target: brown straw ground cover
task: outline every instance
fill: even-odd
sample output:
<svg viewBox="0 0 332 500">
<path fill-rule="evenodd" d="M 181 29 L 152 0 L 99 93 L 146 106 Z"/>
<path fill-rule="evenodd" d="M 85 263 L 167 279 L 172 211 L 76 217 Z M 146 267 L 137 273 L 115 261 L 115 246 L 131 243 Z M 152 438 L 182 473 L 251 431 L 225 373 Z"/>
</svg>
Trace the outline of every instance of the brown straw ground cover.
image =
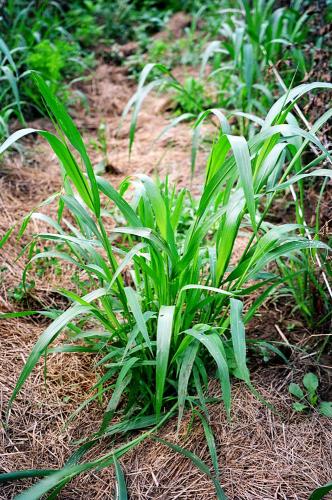
<svg viewBox="0 0 332 500">
<path fill-rule="evenodd" d="M 332 463 L 332 432 L 330 420 L 316 414 L 308 416 L 293 413 L 287 387 L 292 375 L 291 370 L 282 365 L 257 370 L 253 377 L 254 384 L 264 398 L 275 406 L 275 414 L 263 404 L 241 383 L 234 384 L 232 422 L 227 422 L 223 404 L 210 405 L 211 422 L 217 445 L 222 485 L 230 499 L 306 499 L 315 487 L 329 480 Z M 102 409 L 95 405 L 80 414 L 79 418 L 64 429 L 64 424 L 69 415 L 84 399 L 84 395 L 95 380 L 89 356 L 69 356 L 63 355 L 49 356 L 47 386 L 44 385 L 42 364 L 28 382 L 12 409 L 10 430 L 2 429 L 0 467 L 5 470 L 61 467 L 70 454 L 72 441 L 90 435 L 102 415 Z M 149 439 L 121 460 L 126 476 L 129 495 L 134 499 L 211 499 L 215 498 L 214 486 L 189 460 L 157 442 Z M 12 320 L 2 330 L 1 403 L 3 412 L 20 369 L 23 354 L 33 343 L 42 329 L 32 322 Z M 114 494 L 113 470 L 107 469 L 78 477 L 60 495 L 60 499 L 112 498 Z M 159 436 L 171 442 L 178 443 L 195 453 L 209 464 L 209 454 L 200 422 L 184 420 L 178 441 L 176 435 L 176 418 L 160 432 Z M 27 483 L 15 482 L 2 487 L 0 499 L 12 498 Z M 218 396 L 217 384 L 211 383 L 211 393 Z M 102 445 L 106 450 L 107 440 Z"/>
</svg>

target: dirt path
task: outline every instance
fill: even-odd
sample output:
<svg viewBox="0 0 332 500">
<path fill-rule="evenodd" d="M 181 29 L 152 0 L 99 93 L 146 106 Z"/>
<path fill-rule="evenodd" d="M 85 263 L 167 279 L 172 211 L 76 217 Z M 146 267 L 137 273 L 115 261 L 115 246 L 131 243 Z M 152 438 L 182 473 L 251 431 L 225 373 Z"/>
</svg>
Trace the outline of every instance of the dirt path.
<svg viewBox="0 0 332 500">
<path fill-rule="evenodd" d="M 222 405 L 211 406 L 211 419 L 217 439 L 221 471 L 221 481 L 230 499 L 305 499 L 313 488 L 329 479 L 329 469 L 332 465 L 331 443 L 332 437 L 330 421 L 318 416 L 297 416 L 292 413 L 287 392 L 288 368 L 254 373 L 254 382 L 266 399 L 275 404 L 282 415 L 278 417 L 265 407 L 239 383 L 234 388 L 233 423 L 227 423 Z M 1 429 L 0 466 L 5 472 L 15 469 L 61 467 L 71 452 L 73 440 L 90 435 L 100 421 L 102 409 L 93 404 L 64 430 L 64 422 L 83 400 L 95 380 L 92 357 L 88 355 L 49 355 L 47 385 L 43 382 L 43 368 L 41 363 L 26 383 L 13 407 L 9 427 Z M 96 140 L 99 124 L 104 122 L 107 147 L 107 178 L 116 185 L 127 175 L 144 172 L 153 175 L 156 171 L 161 178 L 167 175 L 180 185 L 190 185 L 190 157 L 191 135 L 187 124 L 180 125 L 157 143 L 152 142 L 169 122 L 163 110 L 164 97 L 155 95 L 149 97 L 139 118 L 137 134 L 132 156 L 128 159 L 128 119 L 119 132 L 118 127 L 121 113 L 134 88 L 122 68 L 100 64 L 94 77 L 83 88 L 89 100 L 90 109 L 87 114 L 81 109 L 75 110 L 75 121 L 83 132 L 94 164 L 103 159 L 103 154 L 91 145 L 91 139 Z M 202 476 L 191 463 L 159 444 L 148 441 L 123 460 L 131 499 L 204 499 L 215 498 L 213 487 L 208 478 Z M 58 162 L 45 143 L 38 139 L 30 138 L 25 143 L 24 159 L 14 153 L 0 168 L 0 229 L 1 233 L 61 186 Z M 12 300 L 13 289 L 20 283 L 24 260 L 14 261 L 22 247 L 12 237 L 1 253 L 0 310 L 4 312 L 24 308 L 66 305 L 55 289 L 67 279 L 66 269 L 60 277 L 49 268 L 39 277 L 29 297 L 18 304 Z M 27 319 L 14 319 L 1 322 L 0 398 L 2 415 L 28 352 L 45 326 L 45 319 L 38 317 Z M 109 469 L 78 478 L 61 494 L 63 499 L 110 499 L 113 494 L 113 471 Z M 210 461 L 201 429 L 195 421 L 193 433 L 181 436 L 181 442 L 197 452 L 202 459 Z M 202 151 L 198 156 L 197 171 L 192 182 L 194 190 L 200 190 L 207 151 Z M 11 484 L 1 488 L 0 499 L 11 499 L 23 485 Z M 173 421 L 163 430 L 162 435 L 171 441 L 175 440 Z M 22 244 L 27 242 L 38 226 L 36 221 L 30 226 Z M 30 125 L 37 127 L 48 127 L 44 119 Z M 47 207 L 45 211 L 54 215 L 55 207 Z"/>
</svg>

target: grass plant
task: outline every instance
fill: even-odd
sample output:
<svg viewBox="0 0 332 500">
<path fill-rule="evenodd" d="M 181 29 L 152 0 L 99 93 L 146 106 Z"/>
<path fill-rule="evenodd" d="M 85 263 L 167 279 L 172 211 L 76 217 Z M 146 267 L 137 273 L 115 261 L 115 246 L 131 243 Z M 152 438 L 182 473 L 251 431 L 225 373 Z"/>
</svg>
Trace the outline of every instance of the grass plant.
<svg viewBox="0 0 332 500">
<path fill-rule="evenodd" d="M 59 200 L 57 221 L 35 211 L 26 217 L 18 235 L 22 235 L 31 218 L 43 219 L 48 229 L 35 235 L 31 245 L 44 242 L 63 248 L 34 254 L 24 271 L 23 284 L 27 278 L 30 263 L 47 258 L 68 261 L 89 280 L 89 292 L 80 296 L 68 288 L 61 291 L 73 304 L 66 310 L 53 313 L 53 320 L 41 335 L 27 358 L 10 400 L 10 406 L 42 356 L 50 352 L 94 353 L 101 376 L 78 411 L 82 411 L 91 401 L 102 401 L 105 411 L 98 431 L 82 444 L 60 471 L 29 471 L 0 476 L 1 481 L 30 476 L 45 478 L 17 498 L 39 498 L 46 493 L 53 499 L 76 474 L 114 464 L 120 489 L 125 487 L 118 458 L 152 434 L 167 420 L 177 414 L 179 431 L 185 409 L 191 409 L 200 413 L 214 466 L 211 470 L 197 456 L 175 444 L 167 443 L 175 450 L 188 456 L 214 482 L 217 498 L 224 498 L 216 468 L 216 452 L 208 419 L 208 377 L 216 372 L 226 413 L 231 417 L 231 377 L 242 379 L 254 393 L 247 364 L 245 327 L 269 294 L 285 281 L 274 264 L 278 260 L 320 251 L 323 260 L 330 248 L 318 239 L 308 239 L 301 223 L 274 225 L 267 221 L 274 196 L 310 175 L 331 178 L 330 169 L 312 169 L 312 164 L 303 165 L 300 159 L 310 143 L 319 149 L 321 159 L 330 155 L 315 134 L 331 115 L 330 111 L 321 117 L 309 133 L 299 127 L 292 115 L 293 106 L 305 93 L 319 89 L 332 89 L 331 84 L 317 83 L 297 86 L 276 101 L 260 124 L 260 128 L 249 140 L 220 130 L 209 155 L 202 193 L 194 206 L 189 228 L 183 232 L 183 214 L 187 199 L 192 200 L 186 189 L 178 189 L 167 181 L 162 184 L 143 174 L 124 179 L 117 190 L 102 177 L 96 176 L 81 136 L 65 108 L 56 98 L 40 76 L 34 77 L 57 133 L 29 128 L 15 132 L 0 148 L 0 154 L 28 134 L 37 133 L 47 140 L 59 160 L 64 179 L 62 192 L 51 200 Z M 105 437 L 109 438 L 110 451 L 93 461 L 84 462 L 84 454 Z M 234 249 L 241 230 L 246 232 L 247 244 L 240 257 L 234 259 Z M 109 222 L 115 209 L 121 213 L 122 223 L 114 228 Z M 120 433 L 126 443 L 118 447 L 114 439 Z M 286 279 L 294 279 L 302 270 L 298 269 Z M 59 341 L 60 332 L 65 332 L 66 340 Z"/>
</svg>

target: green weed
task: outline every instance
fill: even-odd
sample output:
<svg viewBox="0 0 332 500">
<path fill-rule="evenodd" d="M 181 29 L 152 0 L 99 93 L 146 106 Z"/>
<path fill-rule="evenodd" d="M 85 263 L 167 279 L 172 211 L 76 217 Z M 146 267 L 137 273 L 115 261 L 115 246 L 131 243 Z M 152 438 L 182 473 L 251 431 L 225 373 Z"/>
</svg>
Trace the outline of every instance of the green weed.
<svg viewBox="0 0 332 500">
<path fill-rule="evenodd" d="M 332 481 L 328 483 L 315 489 L 311 494 L 309 498 L 309 500 L 320 500 L 325 497 L 326 497 L 327 494 L 332 491 Z"/>
<path fill-rule="evenodd" d="M 303 412 L 308 410 L 312 408 L 316 409 L 319 413 L 325 416 L 332 418 L 332 402 L 327 402 L 325 401 L 319 402 L 318 391 L 319 381 L 317 376 L 313 372 L 308 372 L 303 378 L 302 383 L 304 390 L 299 386 L 301 385 L 292 382 L 289 386 L 289 391 L 298 401 L 294 402 L 292 406 L 295 411 L 299 412 Z"/>
<path fill-rule="evenodd" d="M 203 110 L 211 107 L 212 102 L 210 97 L 206 95 L 203 83 L 196 79 L 192 77 L 187 77 L 183 85 L 183 91 L 176 93 L 174 97 L 174 101 L 177 109 L 183 113 L 191 113 L 197 115 Z"/>
<path fill-rule="evenodd" d="M 104 401 L 105 412 L 98 430 L 77 451 L 61 471 L 28 471 L 25 476 L 47 476 L 20 497 L 33 499 L 51 491 L 54 496 L 76 475 L 84 471 L 115 464 L 118 480 L 123 485 L 123 478 L 116 460 L 158 429 L 165 421 L 177 413 L 179 429 L 185 409 L 191 406 L 206 413 L 208 377 L 215 369 L 227 415 L 231 415 L 231 376 L 241 379 L 254 391 L 246 361 L 245 326 L 272 291 L 284 281 L 272 265 L 277 259 L 307 251 L 328 252 L 330 247 L 319 241 L 306 238 L 301 224 L 272 225 L 266 219 L 276 193 L 308 176 L 308 164 L 297 170 L 297 162 L 311 142 L 320 149 L 323 156 L 330 156 L 315 134 L 330 115 L 324 115 L 309 134 L 290 120 L 291 112 L 299 98 L 307 92 L 332 86 L 318 83 L 300 86 L 290 91 L 273 105 L 257 133 L 249 139 L 221 132 L 216 138 L 207 162 L 204 185 L 188 229 L 184 235 L 180 222 L 187 190 L 178 190 L 167 181 L 161 184 L 142 174 L 125 179 L 117 190 L 103 178 L 96 176 L 79 132 L 63 106 L 58 102 L 42 79 L 36 75 L 38 87 L 59 134 L 24 129 L 13 134 L 0 148 L 0 154 L 25 135 L 36 132 L 46 139 L 59 159 L 64 176 L 64 193 L 60 195 L 58 220 L 32 213 L 24 221 L 24 230 L 30 217 L 43 217 L 49 230 L 35 235 L 34 240 L 63 244 L 64 250 L 42 252 L 33 256 L 30 262 L 52 257 L 68 262 L 85 272 L 89 280 L 89 292 L 81 296 L 68 289 L 61 292 L 73 303 L 67 310 L 59 312 L 40 337 L 28 357 L 11 397 L 10 406 L 40 358 L 49 352 L 79 352 L 96 353 L 96 364 L 103 373 L 78 411 L 93 401 Z M 187 455 L 214 482 L 217 498 L 224 498 L 216 471 L 209 468 L 194 455 L 170 443 L 174 449 Z M 105 436 L 109 438 L 111 451 L 93 461 L 81 462 L 85 453 Z M 241 256 L 234 261 L 233 252 L 240 231 L 246 231 L 248 242 Z M 111 440 L 120 432 L 129 438 L 128 431 L 148 429 L 119 447 Z M 111 228 L 108 222 L 114 205 L 122 213 L 123 225 Z M 312 175 L 329 177 L 332 173 L 327 169 L 317 169 Z M 68 338 L 51 347 L 63 330 Z M 72 222 L 62 218 L 64 207 L 70 213 Z M 211 458 L 215 464 L 215 450 L 209 437 Z M 0 477 L 3 481 L 21 475 L 13 473 Z M 254 291 L 259 291 L 254 300 L 249 300 Z M 212 432 L 206 420 L 205 432 Z"/>
<path fill-rule="evenodd" d="M 48 40 L 44 40 L 33 47 L 33 48 L 29 53 L 26 62 L 29 68 L 38 72 L 48 82 L 52 92 L 58 94 L 60 89 L 63 88 L 63 81 L 64 77 L 63 72 L 70 62 L 74 66 L 71 68 L 72 74 L 78 74 L 82 71 L 82 67 L 75 63 L 75 57 L 79 51 L 78 47 L 66 41 L 61 40 L 57 40 L 53 43 Z M 75 70 L 75 64 L 77 65 Z"/>
<path fill-rule="evenodd" d="M 8 297 L 16 302 L 20 302 L 22 301 L 28 296 L 29 292 L 35 288 L 35 283 L 34 281 L 30 281 L 28 282 L 24 282 L 26 283 L 20 282 L 17 286 L 12 289 L 8 289 Z"/>
</svg>

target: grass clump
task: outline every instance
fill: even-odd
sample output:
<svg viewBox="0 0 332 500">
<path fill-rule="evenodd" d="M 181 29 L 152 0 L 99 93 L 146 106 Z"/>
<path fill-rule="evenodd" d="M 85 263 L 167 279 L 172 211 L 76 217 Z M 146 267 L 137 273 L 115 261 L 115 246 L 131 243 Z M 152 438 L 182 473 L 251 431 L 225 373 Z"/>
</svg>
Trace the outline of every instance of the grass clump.
<svg viewBox="0 0 332 500">
<path fill-rule="evenodd" d="M 33 245 L 38 241 L 54 243 L 55 249 L 33 255 L 30 263 L 46 258 L 69 262 L 88 279 L 88 292 L 81 296 L 69 289 L 61 292 L 73 303 L 66 311 L 51 312 L 55 318 L 41 335 L 27 359 L 10 400 L 11 405 L 40 358 L 50 352 L 83 352 L 96 354 L 96 366 L 102 373 L 78 412 L 94 400 L 103 402 L 105 412 L 99 427 L 60 471 L 30 471 L 31 476 L 48 476 L 21 497 L 37 498 L 51 490 L 53 497 L 76 475 L 83 471 L 114 464 L 118 471 L 118 480 L 122 481 L 117 459 L 153 432 L 172 416 L 178 414 L 178 430 L 185 410 L 194 407 L 202 415 L 212 458 L 215 452 L 208 422 L 208 377 L 215 372 L 219 380 L 226 413 L 231 416 L 231 377 L 241 378 L 255 393 L 248 370 L 245 327 L 268 295 L 285 281 L 272 263 L 305 252 L 320 252 L 323 260 L 330 247 L 320 241 L 306 238 L 301 224 L 273 225 L 266 219 L 276 193 L 310 175 L 311 164 L 298 166 L 302 154 L 311 142 L 320 149 L 322 158 L 330 155 L 314 134 L 330 115 L 323 116 L 310 133 L 304 131 L 290 118 L 293 107 L 302 95 L 317 88 L 332 88 L 327 84 L 303 85 L 290 91 L 273 105 L 257 133 L 248 141 L 243 137 L 219 132 L 207 162 L 205 180 L 200 197 L 193 206 L 187 189 L 178 190 L 167 181 L 161 184 L 142 174 L 125 179 L 117 190 L 102 177 L 96 176 L 82 139 L 71 118 L 40 77 L 35 77 L 38 86 L 58 134 L 30 129 L 15 132 L 0 148 L 1 153 L 26 134 L 37 132 L 48 141 L 59 160 L 64 177 L 63 191 L 59 196 L 58 220 L 43 217 L 49 229 L 35 235 Z M 110 438 L 111 451 L 92 462 L 83 462 L 84 454 L 106 436 Z M 218 499 L 223 497 L 216 470 L 211 470 L 194 455 L 181 449 L 214 482 Z M 233 252 L 241 231 L 245 232 L 247 244 L 241 255 L 235 259 Z M 115 208 L 121 214 L 122 224 L 111 228 L 109 222 Z M 119 431 L 128 439 L 125 445 L 117 447 L 111 441 Z M 330 177 L 328 169 L 317 169 L 313 176 Z M 52 347 L 61 332 L 65 333 L 65 340 Z M 25 219 L 21 234 L 31 217 L 41 217 L 37 212 Z M 131 438 L 130 431 L 150 429 Z M 4 477 L 0 480 L 21 477 L 19 473 Z M 264 347 L 278 352 L 277 348 L 264 342 Z M 188 202 L 192 211 L 188 224 Z M 25 283 L 28 266 L 22 278 Z"/>
</svg>

